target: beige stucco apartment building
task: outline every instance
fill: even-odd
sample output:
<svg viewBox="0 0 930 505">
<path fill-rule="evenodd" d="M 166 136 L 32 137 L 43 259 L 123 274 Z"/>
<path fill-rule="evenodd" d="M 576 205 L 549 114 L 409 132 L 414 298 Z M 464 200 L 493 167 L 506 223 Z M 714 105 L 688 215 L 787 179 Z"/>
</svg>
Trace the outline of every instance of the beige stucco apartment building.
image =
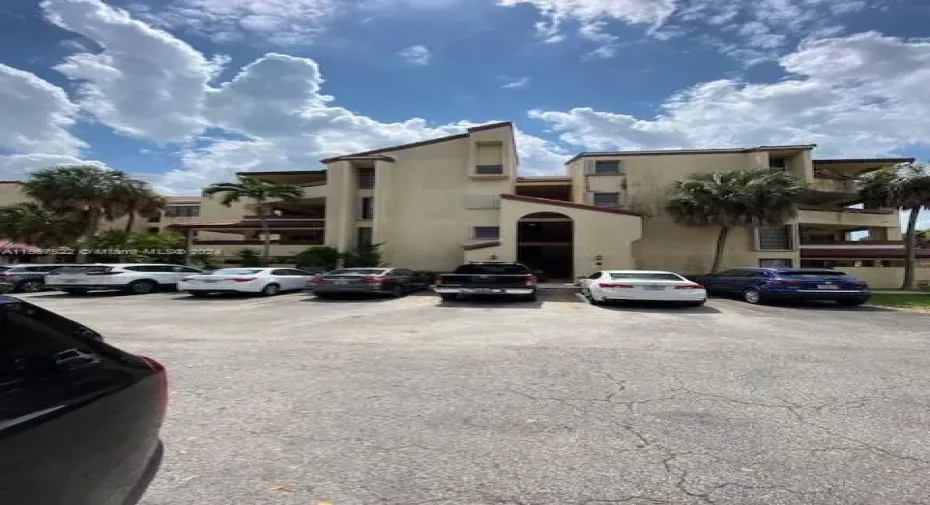
<svg viewBox="0 0 930 505">
<path fill-rule="evenodd" d="M 857 207 L 856 176 L 910 159 L 814 159 L 814 145 L 778 146 L 726 149 L 580 153 L 565 164 L 563 176 L 519 177 L 519 159 L 511 122 L 470 128 L 467 133 L 321 160 L 326 170 L 245 173 L 240 175 L 303 187 L 303 199 L 280 204 L 272 221 L 272 254 L 282 261 L 313 245 L 329 245 L 345 251 L 359 244 L 380 243 L 385 262 L 393 266 L 445 272 L 465 261 L 519 260 L 545 272 L 548 277 L 569 279 L 605 268 L 667 269 L 685 273 L 705 273 L 711 264 L 718 229 L 679 227 L 664 213 L 667 186 L 694 173 L 744 169 L 793 171 L 810 186 L 797 219 L 785 226 L 734 230 L 729 237 L 723 267 L 755 266 L 838 267 L 862 277 L 877 287 L 895 287 L 900 283 L 903 252 L 898 211 Z M 247 202 L 224 208 L 218 198 L 172 197 L 162 217 L 136 223 L 138 231 L 174 229 L 187 234 L 193 248 L 222 250 L 231 260 L 237 250 L 261 247 L 260 227 Z M 917 277 L 930 280 L 930 263 L 924 263 Z M 922 262 L 930 261 L 930 251 L 921 251 Z M 853 242 L 850 235 L 855 232 L 866 238 Z M 16 197 L 0 193 L 0 203 Z"/>
</svg>

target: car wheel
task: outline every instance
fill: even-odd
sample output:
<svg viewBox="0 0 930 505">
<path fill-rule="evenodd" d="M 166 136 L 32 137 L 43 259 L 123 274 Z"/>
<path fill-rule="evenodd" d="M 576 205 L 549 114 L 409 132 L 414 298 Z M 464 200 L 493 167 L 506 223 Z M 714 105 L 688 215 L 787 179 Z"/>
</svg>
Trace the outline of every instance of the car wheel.
<svg viewBox="0 0 930 505">
<path fill-rule="evenodd" d="M 454 301 L 458 299 L 458 296 L 455 294 L 441 294 L 440 296 L 443 302 L 444 301 Z"/>
<path fill-rule="evenodd" d="M 748 303 L 753 304 L 759 304 L 762 300 L 762 296 L 759 290 L 752 288 L 748 288 L 743 291 L 743 300 Z"/>
<path fill-rule="evenodd" d="M 398 285 L 391 289 L 391 296 L 395 298 L 399 298 L 404 296 L 407 293 L 402 285 Z"/>
<path fill-rule="evenodd" d="M 536 302 L 537 300 L 537 295 L 538 294 L 534 293 L 532 294 L 523 296 L 521 300 L 528 302 Z"/>
<path fill-rule="evenodd" d="M 868 300 L 837 300 L 837 303 L 843 306 L 848 307 L 853 307 L 860 306 L 866 303 Z"/>
<path fill-rule="evenodd" d="M 274 296 L 280 293 L 281 289 L 279 285 L 273 283 L 265 286 L 262 291 L 262 295 L 267 296 Z"/>
<path fill-rule="evenodd" d="M 41 291 L 44 285 L 41 281 L 33 280 L 28 280 L 19 285 L 18 290 L 27 293 L 32 293 L 36 292 Z"/>
<path fill-rule="evenodd" d="M 129 284 L 128 288 L 131 293 L 139 295 L 144 294 L 148 294 L 154 291 L 157 286 L 155 282 L 148 280 L 138 280 Z"/>
</svg>

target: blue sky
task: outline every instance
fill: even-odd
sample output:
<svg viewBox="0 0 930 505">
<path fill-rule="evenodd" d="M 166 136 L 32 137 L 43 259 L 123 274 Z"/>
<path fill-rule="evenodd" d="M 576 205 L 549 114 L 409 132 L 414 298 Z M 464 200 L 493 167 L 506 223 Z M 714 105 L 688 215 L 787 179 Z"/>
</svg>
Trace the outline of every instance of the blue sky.
<svg viewBox="0 0 930 505">
<path fill-rule="evenodd" d="M 5 0 L 0 9 L 0 151 L 0 178 L 12 179 L 49 164 L 87 160 L 143 175 L 165 192 L 189 193 L 241 170 L 313 170 L 321 157 L 456 133 L 474 124 L 503 120 L 515 121 L 524 174 L 556 174 L 571 154 L 586 150 L 736 146 L 784 143 L 817 143 L 817 157 L 904 155 L 930 159 L 930 41 L 926 40 L 930 5 L 918 0 L 46 0 Z"/>
</svg>

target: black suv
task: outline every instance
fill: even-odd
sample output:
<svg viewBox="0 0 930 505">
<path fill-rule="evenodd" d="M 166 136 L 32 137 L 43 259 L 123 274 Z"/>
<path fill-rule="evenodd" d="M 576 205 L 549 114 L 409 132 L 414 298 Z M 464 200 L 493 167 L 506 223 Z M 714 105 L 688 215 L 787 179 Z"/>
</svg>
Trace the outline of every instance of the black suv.
<svg viewBox="0 0 930 505">
<path fill-rule="evenodd" d="M 50 272 L 68 266 L 74 266 L 69 264 L 14 264 L 12 265 L 0 265 L 0 283 L 6 283 L 12 285 L 12 292 L 36 292 L 45 289 L 45 276 Z"/>
</svg>

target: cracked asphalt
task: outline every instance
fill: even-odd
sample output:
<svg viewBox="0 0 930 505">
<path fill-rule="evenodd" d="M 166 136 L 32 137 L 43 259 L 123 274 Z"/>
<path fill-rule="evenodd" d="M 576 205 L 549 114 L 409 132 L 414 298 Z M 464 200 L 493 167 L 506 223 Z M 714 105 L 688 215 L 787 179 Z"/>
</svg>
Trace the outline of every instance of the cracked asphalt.
<svg viewBox="0 0 930 505">
<path fill-rule="evenodd" d="M 171 410 L 163 433 L 167 449 L 165 464 L 142 504 L 416 505 L 787 504 L 897 505 L 930 503 L 930 316 L 864 307 L 757 307 L 730 300 L 711 300 L 705 308 L 593 307 L 570 295 L 549 294 L 539 303 L 442 303 L 427 294 L 392 300 L 319 301 L 302 293 L 267 299 L 196 299 L 171 293 L 142 296 L 67 297 L 51 293 L 28 298 L 93 327 L 121 348 L 155 357 L 170 368 Z"/>
</svg>

